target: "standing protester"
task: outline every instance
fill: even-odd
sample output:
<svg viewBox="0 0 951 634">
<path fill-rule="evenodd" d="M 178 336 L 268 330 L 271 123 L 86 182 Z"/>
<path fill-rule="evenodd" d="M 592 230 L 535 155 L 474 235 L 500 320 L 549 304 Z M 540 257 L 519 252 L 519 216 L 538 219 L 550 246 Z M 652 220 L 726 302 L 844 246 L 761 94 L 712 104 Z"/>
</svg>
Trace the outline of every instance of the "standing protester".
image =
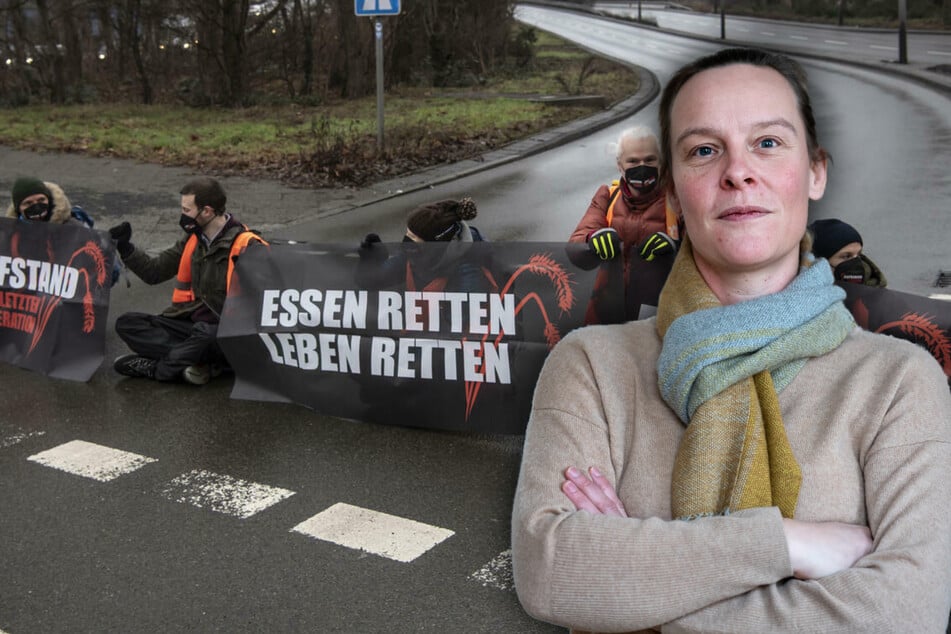
<svg viewBox="0 0 951 634">
<path fill-rule="evenodd" d="M 175 277 L 172 304 L 160 315 L 132 312 L 121 315 L 116 322 L 117 335 L 135 352 L 116 358 L 113 368 L 122 375 L 166 381 L 182 380 L 195 385 L 204 385 L 224 367 L 225 360 L 216 340 L 217 329 L 237 257 L 252 243 L 268 244 L 226 210 L 226 193 L 217 181 L 208 177 L 191 180 L 181 190 L 181 214 L 179 223 L 186 234 L 177 243 L 153 257 L 131 244 L 132 229 L 128 221 L 109 229 L 125 265 L 147 284 L 159 284 Z"/>
<path fill-rule="evenodd" d="M 875 263 L 863 253 L 863 240 L 858 231 L 852 226 L 838 219 L 822 219 L 815 221 L 808 227 L 813 239 L 812 251 L 815 256 L 827 259 L 837 280 L 884 288 L 888 285 L 884 274 Z"/>
<path fill-rule="evenodd" d="M 549 356 L 538 381 L 526 436 L 512 519 L 513 570 L 518 596 L 528 612 L 539 618 L 589 632 L 945 632 L 951 599 L 951 401 L 942 370 L 926 351 L 908 342 L 856 328 L 827 262 L 810 256 L 806 231 L 809 201 L 822 197 L 826 183 L 827 154 L 819 144 L 803 70 L 789 57 L 750 49 L 725 49 L 680 68 L 664 89 L 659 107 L 671 205 L 685 219 L 686 235 L 660 299 L 656 318 L 576 330 L 563 339 Z"/>
</svg>

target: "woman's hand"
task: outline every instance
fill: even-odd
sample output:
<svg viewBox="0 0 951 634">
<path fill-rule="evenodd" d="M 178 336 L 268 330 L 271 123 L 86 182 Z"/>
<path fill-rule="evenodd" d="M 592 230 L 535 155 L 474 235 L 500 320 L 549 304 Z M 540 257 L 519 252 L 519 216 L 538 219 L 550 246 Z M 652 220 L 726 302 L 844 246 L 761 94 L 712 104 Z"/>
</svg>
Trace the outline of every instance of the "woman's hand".
<svg viewBox="0 0 951 634">
<path fill-rule="evenodd" d="M 872 550 L 872 541 L 869 527 L 835 522 L 808 522 L 791 519 L 783 519 L 783 525 L 795 578 L 803 579 L 814 579 L 830 575 L 850 567 L 857 561 Z"/>
<path fill-rule="evenodd" d="M 590 467 L 588 471 L 590 478 L 574 467 L 569 467 L 564 471 L 565 479 L 560 489 L 578 509 L 594 514 L 612 515 L 620 517 L 627 517 L 627 514 L 612 485 L 596 467 Z"/>
</svg>

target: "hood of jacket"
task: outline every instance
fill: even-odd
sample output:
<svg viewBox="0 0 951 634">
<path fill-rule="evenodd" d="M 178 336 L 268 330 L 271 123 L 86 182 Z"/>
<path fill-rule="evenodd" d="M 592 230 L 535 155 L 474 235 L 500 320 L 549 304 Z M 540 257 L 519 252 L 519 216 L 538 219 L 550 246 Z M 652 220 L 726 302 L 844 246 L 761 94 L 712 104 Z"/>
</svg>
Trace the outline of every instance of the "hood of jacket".
<svg viewBox="0 0 951 634">
<path fill-rule="evenodd" d="M 49 222 L 60 224 L 66 223 L 70 219 L 72 206 L 63 189 L 55 183 L 44 181 L 45 185 L 52 195 L 52 199 L 51 203 L 53 207 Z M 8 205 L 6 216 L 10 218 L 18 218 L 19 214 L 11 201 Z"/>
</svg>

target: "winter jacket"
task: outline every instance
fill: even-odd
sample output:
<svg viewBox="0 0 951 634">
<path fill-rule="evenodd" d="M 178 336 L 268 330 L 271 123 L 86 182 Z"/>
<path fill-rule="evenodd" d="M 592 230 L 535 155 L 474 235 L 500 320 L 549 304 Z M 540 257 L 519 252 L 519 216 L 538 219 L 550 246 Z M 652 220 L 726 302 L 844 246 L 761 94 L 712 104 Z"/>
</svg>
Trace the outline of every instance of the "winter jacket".
<svg viewBox="0 0 951 634">
<path fill-rule="evenodd" d="M 219 321 L 224 302 L 227 295 L 227 276 L 232 244 L 236 237 L 245 231 L 245 227 L 232 216 L 219 234 L 209 243 L 200 238 L 191 258 L 192 290 L 196 298 L 191 302 L 173 303 L 162 312 L 162 316 L 214 323 Z M 122 259 L 127 267 L 146 283 L 152 285 L 161 283 L 176 277 L 189 235 L 185 235 L 177 242 L 154 257 L 137 248 Z"/>
<path fill-rule="evenodd" d="M 72 206 L 70 201 L 61 187 L 55 183 L 44 181 L 44 184 L 52 195 L 52 208 L 49 222 L 60 224 L 71 222 L 77 223 L 92 228 L 93 222 L 85 213 L 81 208 Z M 19 214 L 12 202 L 10 202 L 5 215 L 10 218 L 18 218 Z"/>
</svg>

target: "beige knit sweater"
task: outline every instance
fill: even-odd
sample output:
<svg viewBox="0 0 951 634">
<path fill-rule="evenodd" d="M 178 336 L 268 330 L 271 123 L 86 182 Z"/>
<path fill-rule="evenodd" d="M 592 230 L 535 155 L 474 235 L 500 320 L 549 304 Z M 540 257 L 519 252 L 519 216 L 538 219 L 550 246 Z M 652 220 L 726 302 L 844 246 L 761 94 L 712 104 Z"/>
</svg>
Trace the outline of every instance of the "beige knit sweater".
<svg viewBox="0 0 951 634">
<path fill-rule="evenodd" d="M 951 606 L 951 397 L 942 371 L 927 351 L 905 341 L 856 329 L 836 351 L 810 361 L 779 397 L 789 440 L 804 475 L 795 518 L 869 525 L 875 549 L 849 569 L 814 581 L 793 578 L 778 508 L 762 508 L 688 522 L 671 520 L 670 493 L 672 466 L 683 426 L 658 393 L 656 363 L 661 345 L 652 319 L 613 326 L 593 326 L 573 332 L 548 357 L 536 390 L 512 517 L 513 562 L 517 593 L 525 609 L 537 618 L 581 630 L 608 632 L 655 630 L 666 632 L 944 632 Z M 571 464 L 583 470 L 594 464 L 613 482 L 631 518 L 599 516 L 577 511 L 559 490 L 564 469 Z"/>
</svg>

